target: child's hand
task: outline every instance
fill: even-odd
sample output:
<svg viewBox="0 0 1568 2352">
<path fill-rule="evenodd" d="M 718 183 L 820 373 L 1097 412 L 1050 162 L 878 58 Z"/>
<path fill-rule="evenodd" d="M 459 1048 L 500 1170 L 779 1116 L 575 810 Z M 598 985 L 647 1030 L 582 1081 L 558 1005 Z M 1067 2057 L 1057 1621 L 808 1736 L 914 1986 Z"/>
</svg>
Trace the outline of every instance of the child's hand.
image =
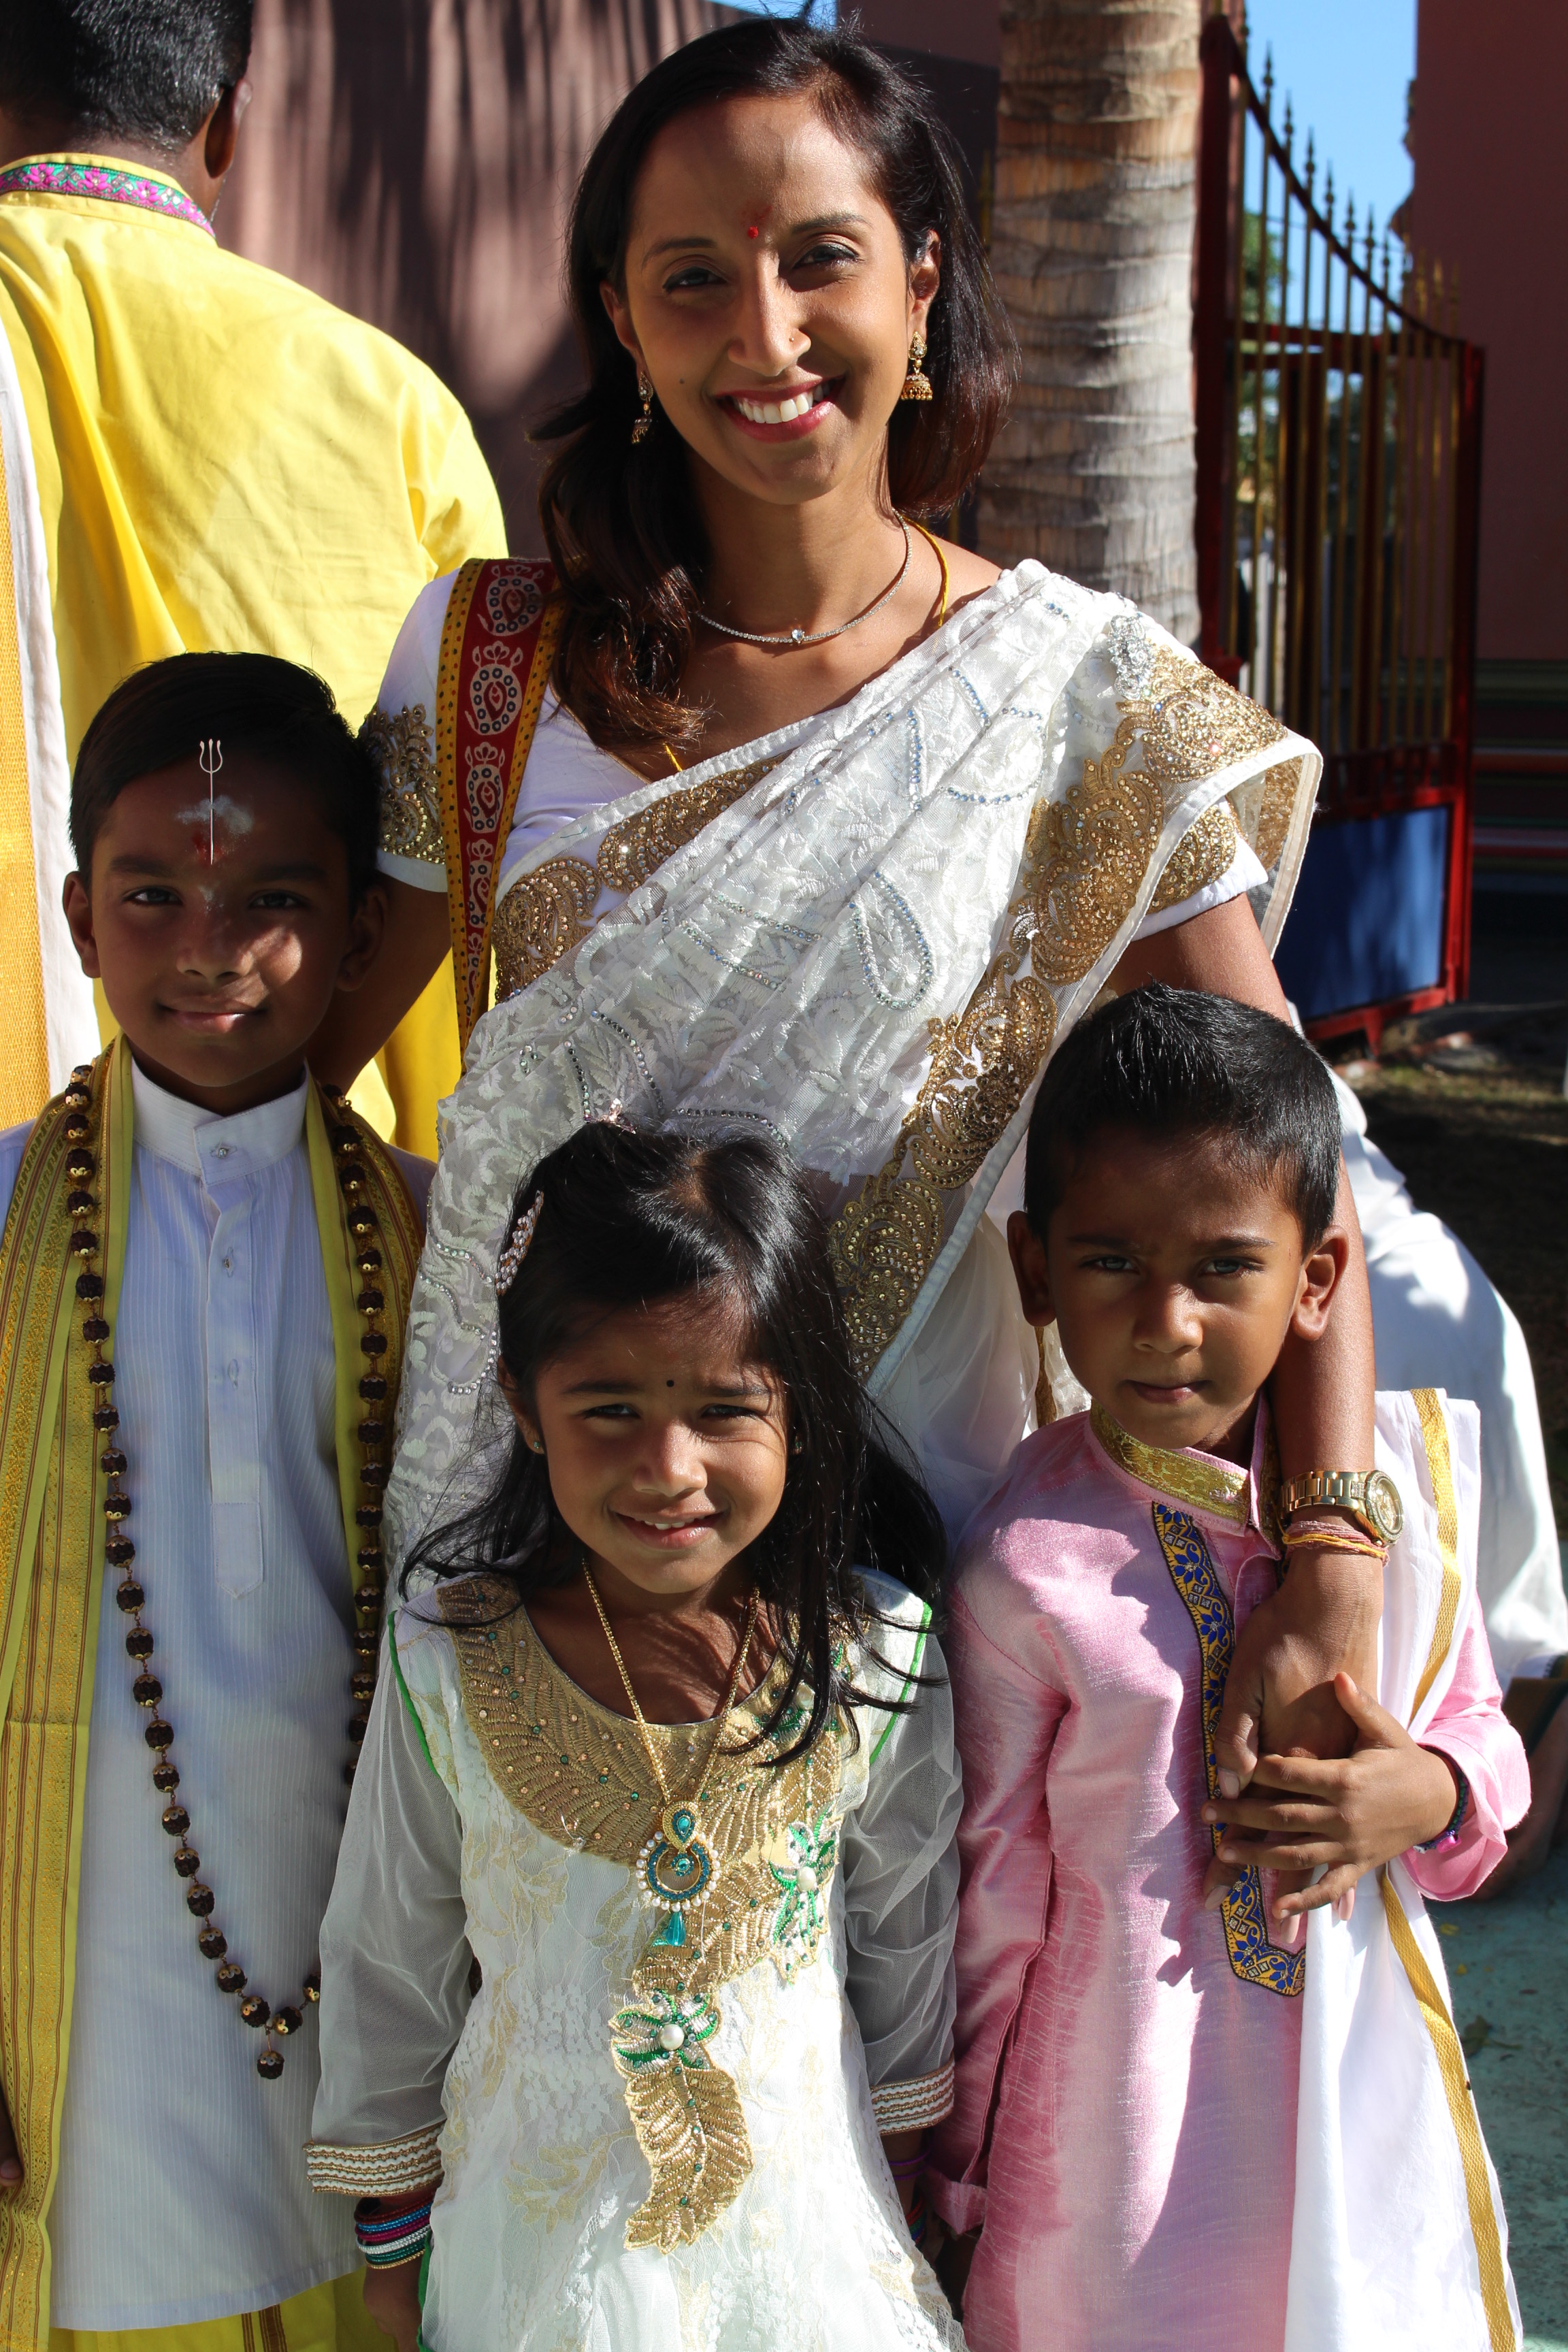
<svg viewBox="0 0 1568 2352">
<path fill-rule="evenodd" d="M 1334 1677 L 1335 1696 L 1357 1729 L 1356 1748 L 1342 1759 L 1270 1756 L 1260 1759 L 1247 1795 L 1204 1805 L 1204 1822 L 1224 1822 L 1226 1832 L 1216 1859 L 1237 1870 L 1253 1864 L 1283 1871 L 1327 1870 L 1318 1883 L 1279 1895 L 1273 1915 L 1281 1921 L 1349 1896 L 1360 1876 L 1391 1858 L 1439 1835 L 1453 1813 L 1458 1788 L 1453 1769 L 1440 1755 L 1420 1747 L 1398 1723 L 1342 1672 Z"/>
<path fill-rule="evenodd" d="M 384 2268 L 370 2268 L 365 2274 L 363 2295 L 365 2310 L 376 2325 L 397 2346 L 397 2352 L 417 2352 L 421 2315 L 418 2295 L 418 2282 L 421 2264 L 416 2261 Z"/>
</svg>

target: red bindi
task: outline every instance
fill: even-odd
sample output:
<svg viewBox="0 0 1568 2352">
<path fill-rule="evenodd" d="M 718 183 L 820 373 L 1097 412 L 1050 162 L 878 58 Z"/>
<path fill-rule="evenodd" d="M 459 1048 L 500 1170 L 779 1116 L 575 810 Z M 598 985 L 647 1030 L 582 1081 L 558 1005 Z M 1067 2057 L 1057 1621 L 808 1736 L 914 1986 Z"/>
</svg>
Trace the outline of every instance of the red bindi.
<svg viewBox="0 0 1568 2352">
<path fill-rule="evenodd" d="M 754 239 L 758 237 L 760 233 L 758 226 L 752 225 L 748 227 L 747 234 L 749 237 Z"/>
</svg>

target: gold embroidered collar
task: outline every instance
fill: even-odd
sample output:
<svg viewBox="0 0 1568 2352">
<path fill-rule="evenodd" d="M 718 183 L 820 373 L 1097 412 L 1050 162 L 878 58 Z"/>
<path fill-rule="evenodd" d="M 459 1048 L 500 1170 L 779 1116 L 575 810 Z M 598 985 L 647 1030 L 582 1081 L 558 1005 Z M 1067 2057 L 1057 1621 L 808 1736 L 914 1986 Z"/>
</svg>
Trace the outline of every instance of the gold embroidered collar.
<svg viewBox="0 0 1568 2352">
<path fill-rule="evenodd" d="M 698 1896 L 679 1915 L 660 1896 L 649 1901 L 650 1923 L 664 1916 L 632 1969 L 626 2002 L 608 2021 L 611 2059 L 623 2081 L 633 2128 L 652 2171 L 650 2193 L 628 2221 L 626 2243 L 669 2248 L 694 2240 L 731 2205 L 752 2168 L 752 2154 L 737 2084 L 705 2049 L 721 2022 L 721 1989 L 757 1964 L 770 1959 L 785 1986 L 814 1961 L 828 1924 L 831 1886 L 839 1859 L 840 1725 L 832 1724 L 809 1751 L 780 1766 L 771 1761 L 796 1736 L 806 1712 L 799 1701 L 761 1747 L 741 1748 L 774 1705 L 785 1669 L 778 1658 L 759 1686 L 731 1711 L 699 1791 L 712 1868 Z M 546 1837 L 628 1868 L 647 1898 L 647 1865 L 658 1836 L 662 1801 L 632 1724 L 588 1697 L 551 1658 L 508 1586 L 477 1578 L 442 1590 L 440 1608 L 458 1655 L 464 1710 L 497 1788 Z M 672 1784 L 690 1770 L 711 1735 L 709 1726 L 647 1727 Z"/>
<path fill-rule="evenodd" d="M 1141 1483 L 1184 1506 L 1220 1518 L 1238 1530 L 1247 1527 L 1250 1519 L 1249 1472 L 1194 1452 L 1158 1448 L 1138 1440 L 1121 1428 L 1098 1402 L 1090 1410 L 1090 1423 L 1096 1436 L 1111 1461 Z"/>
</svg>

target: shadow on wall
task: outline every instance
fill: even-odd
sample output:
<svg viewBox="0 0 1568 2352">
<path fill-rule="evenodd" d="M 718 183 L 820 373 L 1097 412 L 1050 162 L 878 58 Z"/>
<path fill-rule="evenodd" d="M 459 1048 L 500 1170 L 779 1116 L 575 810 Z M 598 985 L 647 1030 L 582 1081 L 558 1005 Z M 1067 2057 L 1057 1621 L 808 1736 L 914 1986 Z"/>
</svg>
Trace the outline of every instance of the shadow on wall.
<svg viewBox="0 0 1568 2352">
<path fill-rule="evenodd" d="M 539 458 L 525 440 L 528 422 L 578 381 L 578 363 L 560 291 L 561 237 L 574 181 L 595 137 L 626 92 L 659 57 L 735 15 L 708 0 L 258 0 L 251 74 L 255 96 L 218 223 L 219 241 L 384 329 L 421 356 L 464 401 L 500 487 L 514 551 L 542 550 L 534 503 Z"/>
</svg>

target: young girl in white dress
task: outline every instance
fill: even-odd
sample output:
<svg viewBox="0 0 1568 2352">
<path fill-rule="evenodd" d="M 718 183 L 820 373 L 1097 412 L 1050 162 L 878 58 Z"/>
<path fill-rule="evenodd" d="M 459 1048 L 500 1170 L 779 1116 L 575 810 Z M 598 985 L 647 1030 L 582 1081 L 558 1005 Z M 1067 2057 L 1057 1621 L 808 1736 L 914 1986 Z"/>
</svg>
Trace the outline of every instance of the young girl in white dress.
<svg viewBox="0 0 1568 2352">
<path fill-rule="evenodd" d="M 918 2244 L 922 2137 L 951 2105 L 958 1774 L 946 1685 L 926 1602 L 942 1563 L 942 1528 L 919 1483 L 881 1446 L 855 1375 L 821 1213 L 806 1183 L 771 1139 L 638 1134 L 609 1120 L 587 1124 L 524 1180 L 497 1271 L 503 1426 L 485 1500 L 416 1546 L 363 1749 L 321 1947 L 323 2079 L 308 2161 L 318 2189 L 356 2195 L 370 2307 L 405 2352 L 859 2352 L 963 2344 Z"/>
</svg>

